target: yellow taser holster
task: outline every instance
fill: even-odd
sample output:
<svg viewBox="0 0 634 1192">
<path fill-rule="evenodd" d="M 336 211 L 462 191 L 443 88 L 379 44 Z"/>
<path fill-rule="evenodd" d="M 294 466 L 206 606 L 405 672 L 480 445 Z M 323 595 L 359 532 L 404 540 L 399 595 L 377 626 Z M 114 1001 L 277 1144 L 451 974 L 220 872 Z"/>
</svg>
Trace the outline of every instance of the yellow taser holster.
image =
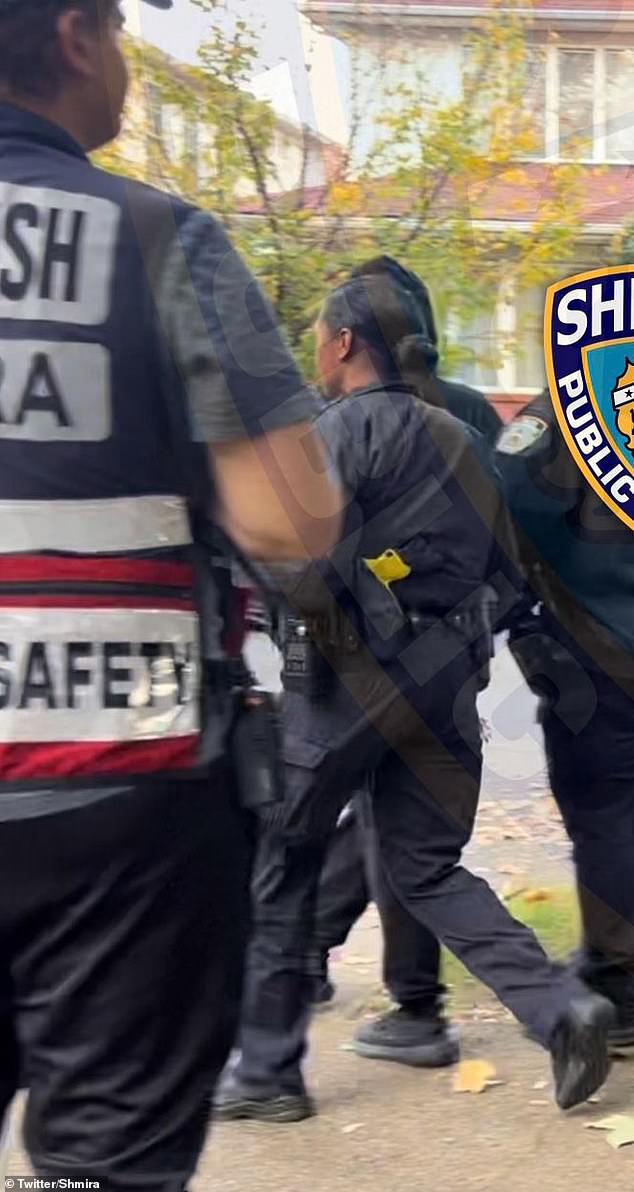
<svg viewBox="0 0 634 1192">
<path fill-rule="evenodd" d="M 412 569 L 395 549 L 390 548 L 384 551 L 381 555 L 374 559 L 364 558 L 364 563 L 375 579 L 391 592 L 391 585 L 407 578 L 411 575 Z"/>
</svg>

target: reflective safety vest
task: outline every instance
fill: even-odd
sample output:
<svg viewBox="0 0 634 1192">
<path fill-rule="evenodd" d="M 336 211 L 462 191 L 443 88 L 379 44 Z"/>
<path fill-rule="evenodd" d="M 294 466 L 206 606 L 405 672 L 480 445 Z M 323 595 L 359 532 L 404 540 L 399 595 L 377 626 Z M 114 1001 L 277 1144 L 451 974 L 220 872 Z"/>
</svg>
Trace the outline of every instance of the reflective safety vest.
<svg viewBox="0 0 634 1192">
<path fill-rule="evenodd" d="M 0 105 L 0 787 L 120 781 L 140 775 L 197 774 L 201 758 L 201 640 L 197 556 L 193 530 L 203 451 L 190 444 L 183 388 L 165 351 L 155 308 L 143 232 L 159 201 L 174 234 L 192 210 L 184 204 L 94 169 L 74 141 L 55 126 L 10 106 Z"/>
</svg>

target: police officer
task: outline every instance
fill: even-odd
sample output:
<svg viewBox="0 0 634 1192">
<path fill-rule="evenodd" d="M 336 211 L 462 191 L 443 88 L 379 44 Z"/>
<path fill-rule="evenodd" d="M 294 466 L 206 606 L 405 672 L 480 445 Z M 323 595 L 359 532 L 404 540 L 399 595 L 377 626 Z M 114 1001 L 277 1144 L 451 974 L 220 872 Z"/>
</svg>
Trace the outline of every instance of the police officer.
<svg viewBox="0 0 634 1192">
<path fill-rule="evenodd" d="M 456 1035 L 448 1030 L 440 1012 L 444 991 L 439 982 L 439 945 L 434 936 L 405 910 L 382 880 L 376 862 L 371 817 L 364 813 L 361 796 L 344 811 L 330 842 L 320 881 L 313 946 L 308 959 L 308 972 L 313 980 L 313 1000 L 316 1005 L 327 1004 L 335 993 L 328 974 L 328 956 L 331 949 L 341 946 L 372 898 L 377 902 L 383 930 L 384 947 L 383 966 L 385 983 L 397 1007 L 358 1028 L 353 1045 L 360 1055 L 424 1066 L 441 1066 L 458 1058 L 459 1052 Z M 410 300 L 418 316 L 417 334 L 409 338 L 401 357 L 401 373 L 427 403 L 443 408 L 481 432 L 489 444 L 494 445 L 503 426 L 500 417 L 482 393 L 465 385 L 445 381 L 436 375 L 439 357 L 437 329 L 429 292 L 421 278 L 389 256 L 381 256 L 365 262 L 353 271 L 352 277 L 378 276 Z"/>
<path fill-rule="evenodd" d="M 512 631 L 511 648 L 532 688 L 540 697 L 539 717 L 543 728 L 551 787 L 573 844 L 583 928 L 583 946 L 578 968 L 588 982 L 614 1002 L 618 1013 L 611 1040 L 619 1046 L 634 1044 L 634 692 L 634 639 L 632 612 L 634 589 L 634 543 L 631 532 L 609 509 L 585 481 L 563 439 L 547 391 L 531 403 L 505 428 L 499 440 L 497 457 L 517 523 L 524 565 L 539 605 L 538 615 L 524 618 Z"/>
<path fill-rule="evenodd" d="M 268 557 L 306 558 L 330 548 L 336 534 L 338 487 L 321 462 L 318 437 L 310 423 L 314 406 L 275 328 L 271 311 L 216 221 L 180 201 L 97 170 L 85 155 L 117 134 L 127 85 L 117 0 L 0 0 L 0 839 L 0 1119 L 20 1082 L 29 1087 L 25 1118 L 26 1147 L 38 1176 L 97 1180 L 104 1191 L 142 1187 L 173 1192 L 187 1185 L 203 1141 L 208 1093 L 232 1042 L 239 994 L 248 884 L 248 857 L 220 713 L 204 700 L 201 661 L 217 656 L 217 602 L 199 529 L 211 514 L 248 551 Z M 276 476 L 283 475 L 297 500 L 291 507 Z"/>
<path fill-rule="evenodd" d="M 254 933 L 250 944 L 238 1063 L 219 1092 L 218 1109 L 223 1117 L 295 1121 L 313 1112 L 301 1073 L 307 1010 L 305 963 L 320 867 L 327 841 L 343 803 L 366 772 L 372 773 L 372 812 L 383 878 L 408 911 L 456 953 L 471 971 L 488 983 L 552 1054 L 558 1103 L 565 1108 L 585 1099 L 607 1074 L 607 1031 L 612 1014 L 608 1001 L 589 993 L 575 975 L 552 967 L 531 932 L 513 921 L 487 885 L 460 867 L 460 856 L 473 828 L 481 775 L 481 744 L 476 702 L 482 664 L 483 598 L 499 560 L 495 536 L 503 515 L 498 490 L 485 474 L 469 429 L 444 412 L 425 406 L 399 376 L 399 355 L 418 317 L 381 279 L 354 279 L 329 295 L 317 324 L 318 362 L 331 402 L 317 420 L 351 496 L 344 540 L 327 561 L 303 574 L 291 590 L 295 608 L 302 612 L 286 648 L 285 707 L 286 814 L 280 838 L 269 833 L 258 867 Z M 306 674 L 301 664 L 309 658 L 315 671 Z"/>
<path fill-rule="evenodd" d="M 446 410 L 482 433 L 487 442 L 494 445 L 502 429 L 502 422 L 496 410 L 481 392 L 467 385 L 442 378 L 437 375 L 439 359 L 438 334 L 435 316 L 428 287 L 420 276 L 391 257 L 382 255 L 365 262 L 352 271 L 351 277 L 379 276 L 410 296 L 418 316 L 416 337 L 410 339 L 401 354 L 401 371 L 405 380 L 412 385 L 427 403 Z"/>
</svg>

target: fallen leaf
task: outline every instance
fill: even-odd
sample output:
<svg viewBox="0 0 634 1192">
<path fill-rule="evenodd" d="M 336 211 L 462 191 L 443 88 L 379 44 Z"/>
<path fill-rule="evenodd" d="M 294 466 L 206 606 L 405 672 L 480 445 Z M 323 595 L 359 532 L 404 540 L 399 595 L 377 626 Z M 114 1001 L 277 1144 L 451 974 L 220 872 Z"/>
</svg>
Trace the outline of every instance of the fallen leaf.
<svg viewBox="0 0 634 1192">
<path fill-rule="evenodd" d="M 541 903 L 551 901 L 552 897 L 552 892 L 546 889 L 535 889 L 533 890 L 529 890 L 524 896 L 524 901 L 529 904 L 536 903 Z"/>
<path fill-rule="evenodd" d="M 608 1144 L 615 1149 L 634 1144 L 634 1117 L 630 1117 L 625 1120 L 623 1125 L 609 1133 L 607 1139 Z"/>
<path fill-rule="evenodd" d="M 362 1128 L 366 1123 L 358 1122 L 360 1123 L 355 1123 L 349 1124 L 343 1127 L 341 1131 L 342 1134 L 351 1134 Z"/>
<path fill-rule="evenodd" d="M 541 1080 L 536 1082 L 532 1086 L 533 1090 L 542 1090 L 548 1087 L 549 1082 L 545 1080 Z"/>
<path fill-rule="evenodd" d="M 453 1087 L 453 1091 L 459 1093 L 467 1092 L 472 1093 L 482 1093 L 496 1076 L 496 1069 L 492 1064 L 484 1060 L 462 1061 L 456 1070 Z"/>
<path fill-rule="evenodd" d="M 585 1128 L 609 1131 L 617 1130 L 629 1124 L 634 1125 L 634 1119 L 625 1115 L 612 1115 L 598 1121 L 593 1121 L 585 1123 Z"/>
</svg>

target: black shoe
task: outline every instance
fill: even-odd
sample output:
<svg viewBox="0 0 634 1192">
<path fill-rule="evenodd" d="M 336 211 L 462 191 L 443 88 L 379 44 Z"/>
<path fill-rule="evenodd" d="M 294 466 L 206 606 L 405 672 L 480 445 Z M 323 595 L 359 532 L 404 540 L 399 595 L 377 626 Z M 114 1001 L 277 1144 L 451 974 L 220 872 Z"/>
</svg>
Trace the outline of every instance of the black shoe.
<svg viewBox="0 0 634 1192">
<path fill-rule="evenodd" d="M 568 1010 L 558 1023 L 550 1042 L 550 1048 L 555 1084 L 555 1094 L 558 1107 L 568 1109 L 587 1100 L 604 1084 L 610 1069 L 610 1061 L 608 1053 L 608 1036 L 615 1019 L 615 1011 L 608 1000 L 596 994 L 590 993 L 573 1000 Z"/>
<path fill-rule="evenodd" d="M 613 1005 L 615 1012 L 615 1020 L 609 1032 L 608 1041 L 610 1048 L 616 1050 L 634 1047 L 634 977 L 628 977 L 613 964 L 609 966 L 599 953 L 587 953 L 582 950 L 572 956 L 569 967 L 572 972 L 586 982 L 593 992 L 607 998 Z"/>
<path fill-rule="evenodd" d="M 413 1013 L 404 1008 L 400 1007 L 375 1019 L 358 1030 L 353 1039 L 353 1050 L 363 1057 L 396 1062 L 412 1066 L 435 1068 L 447 1066 L 458 1062 L 460 1053 L 458 1035 L 455 1029 L 448 1024 L 438 1010 L 425 1015 Z"/>
<path fill-rule="evenodd" d="M 223 1121 L 249 1120 L 278 1123 L 295 1123 L 313 1116 L 316 1111 L 312 1101 L 306 1092 L 296 1093 L 279 1092 L 278 1094 L 263 1096 L 257 1091 L 251 1090 L 233 1078 L 218 1090 L 214 1103 L 214 1119 Z"/>
<path fill-rule="evenodd" d="M 308 995 L 311 1006 L 317 1011 L 324 1009 L 331 1005 L 336 995 L 336 989 L 329 976 L 329 970 L 328 953 L 323 954 L 315 953 L 308 957 L 306 968 L 306 980 L 308 984 Z"/>
<path fill-rule="evenodd" d="M 634 988 L 628 990 L 626 995 L 613 1003 L 615 1012 L 615 1020 L 609 1031 L 608 1040 L 610 1048 L 615 1050 L 634 1048 Z"/>
<path fill-rule="evenodd" d="M 334 1000 L 336 993 L 336 988 L 327 976 L 323 977 L 319 977 L 311 978 L 310 995 L 310 1001 L 314 1010 L 318 1011 L 328 1008 Z"/>
</svg>

